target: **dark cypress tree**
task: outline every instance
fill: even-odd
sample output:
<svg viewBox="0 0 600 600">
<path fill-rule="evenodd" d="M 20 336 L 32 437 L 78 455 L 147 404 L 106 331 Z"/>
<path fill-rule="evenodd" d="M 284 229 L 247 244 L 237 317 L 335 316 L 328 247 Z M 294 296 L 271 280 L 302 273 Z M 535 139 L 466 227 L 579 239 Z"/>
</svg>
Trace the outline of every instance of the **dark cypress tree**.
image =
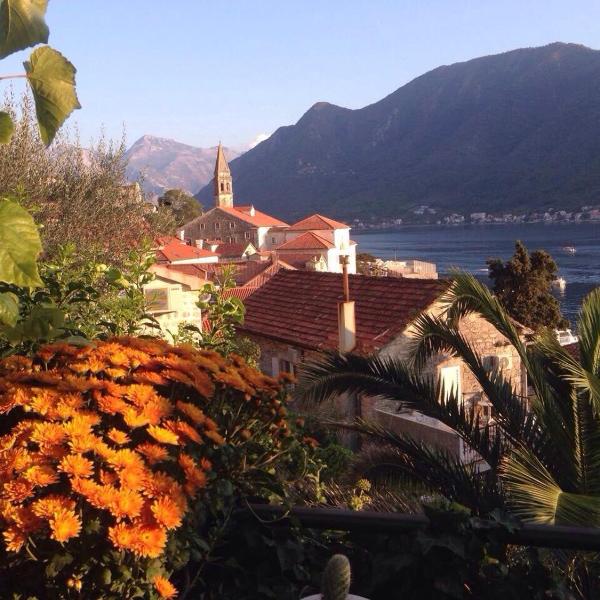
<svg viewBox="0 0 600 600">
<path fill-rule="evenodd" d="M 557 277 L 557 265 L 548 252 L 539 249 L 529 254 L 527 249 L 521 241 L 516 241 L 515 246 L 515 252 L 511 259 L 505 262 L 497 258 L 487 260 L 489 276 L 494 283 L 493 290 L 511 316 L 521 323 L 535 330 L 545 327 L 554 328 L 563 328 L 568 326 L 568 322 L 561 314 L 559 303 L 552 293 L 551 288 L 552 283 Z"/>
</svg>

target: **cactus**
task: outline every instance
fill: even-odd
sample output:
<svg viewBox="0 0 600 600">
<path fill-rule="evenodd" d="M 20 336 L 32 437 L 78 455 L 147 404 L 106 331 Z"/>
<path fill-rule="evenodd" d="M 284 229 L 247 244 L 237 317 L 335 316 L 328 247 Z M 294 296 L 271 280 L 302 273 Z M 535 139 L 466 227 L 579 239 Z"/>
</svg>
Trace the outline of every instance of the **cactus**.
<svg viewBox="0 0 600 600">
<path fill-rule="evenodd" d="M 323 574 L 322 585 L 322 600 L 346 600 L 349 591 L 351 578 L 351 571 L 350 564 L 345 555 L 337 554 L 331 557 L 326 566 Z"/>
</svg>

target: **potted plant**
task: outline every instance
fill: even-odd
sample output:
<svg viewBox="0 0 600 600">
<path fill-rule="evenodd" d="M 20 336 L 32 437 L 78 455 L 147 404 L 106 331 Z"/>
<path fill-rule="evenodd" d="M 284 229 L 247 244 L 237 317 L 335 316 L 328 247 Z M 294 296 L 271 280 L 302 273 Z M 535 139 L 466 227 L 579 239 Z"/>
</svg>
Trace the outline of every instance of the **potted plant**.
<svg viewBox="0 0 600 600">
<path fill-rule="evenodd" d="M 327 564 L 323 574 L 321 589 L 321 593 L 306 597 L 302 600 L 367 600 L 366 598 L 348 593 L 351 581 L 351 569 L 349 561 L 345 555 L 337 554 L 331 557 Z"/>
</svg>

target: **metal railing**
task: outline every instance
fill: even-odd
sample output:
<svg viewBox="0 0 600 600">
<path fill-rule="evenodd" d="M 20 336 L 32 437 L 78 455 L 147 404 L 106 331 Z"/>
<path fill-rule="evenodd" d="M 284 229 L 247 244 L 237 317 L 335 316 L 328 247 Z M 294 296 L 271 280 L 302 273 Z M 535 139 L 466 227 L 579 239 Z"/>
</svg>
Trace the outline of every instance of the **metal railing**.
<svg viewBox="0 0 600 600">
<path fill-rule="evenodd" d="M 295 523 L 307 528 L 340 531 L 364 531 L 376 534 L 381 533 L 410 533 L 425 529 L 431 524 L 426 515 L 418 514 L 394 513 L 311 507 L 295 507 L 291 509 L 280 506 L 252 504 L 246 513 L 248 517 L 253 515 L 259 517 L 264 524 L 271 526 L 289 526 Z M 493 531 L 499 540 L 512 545 L 595 551 L 600 550 L 600 528 L 524 524 L 517 528 L 509 530 L 498 523 L 490 522 L 488 529 Z"/>
</svg>

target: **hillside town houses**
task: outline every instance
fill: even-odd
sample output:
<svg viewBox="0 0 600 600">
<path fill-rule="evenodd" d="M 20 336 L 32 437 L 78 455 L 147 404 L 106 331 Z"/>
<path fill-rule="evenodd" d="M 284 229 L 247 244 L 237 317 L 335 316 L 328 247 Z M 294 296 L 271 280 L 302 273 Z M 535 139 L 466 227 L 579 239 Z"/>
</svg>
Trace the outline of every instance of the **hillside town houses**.
<svg viewBox="0 0 600 600">
<path fill-rule="evenodd" d="M 276 376 L 283 372 L 297 375 L 307 361 L 317 360 L 322 353 L 336 350 L 378 354 L 385 357 L 407 358 L 415 330 L 415 319 L 423 312 L 438 316 L 443 310 L 442 299 L 449 282 L 438 277 L 434 264 L 417 261 L 385 261 L 375 275 L 356 275 L 356 245 L 350 238 L 350 226 L 316 213 L 290 225 L 249 205 L 235 206 L 232 177 L 221 146 L 218 147 L 215 170 L 214 189 L 215 207 L 181 227 L 177 236 L 156 239 L 154 281 L 144 289 L 151 311 L 165 332 L 176 332 L 180 323 L 190 323 L 202 329 L 202 315 L 197 303 L 199 292 L 207 282 L 219 282 L 224 269 L 232 269 L 236 287 L 226 292 L 244 300 L 246 317 L 237 331 L 260 347 L 260 366 L 265 373 Z M 398 405 L 381 398 L 339 398 L 335 405 L 344 415 L 370 418 L 394 430 L 445 448 L 467 463 L 477 461 L 478 457 L 467 450 L 456 433 L 438 421 L 411 410 L 400 410 Z M 461 332 L 492 368 L 501 368 L 507 373 L 516 392 L 524 398 L 527 394 L 527 382 L 518 356 L 505 339 L 480 317 L 470 316 L 461 322 Z M 493 418 L 490 405 L 473 376 L 458 359 L 441 353 L 429 362 L 427 371 L 442 382 L 445 389 L 455 391 L 467 407 L 479 412 L 482 424 Z"/>
</svg>

